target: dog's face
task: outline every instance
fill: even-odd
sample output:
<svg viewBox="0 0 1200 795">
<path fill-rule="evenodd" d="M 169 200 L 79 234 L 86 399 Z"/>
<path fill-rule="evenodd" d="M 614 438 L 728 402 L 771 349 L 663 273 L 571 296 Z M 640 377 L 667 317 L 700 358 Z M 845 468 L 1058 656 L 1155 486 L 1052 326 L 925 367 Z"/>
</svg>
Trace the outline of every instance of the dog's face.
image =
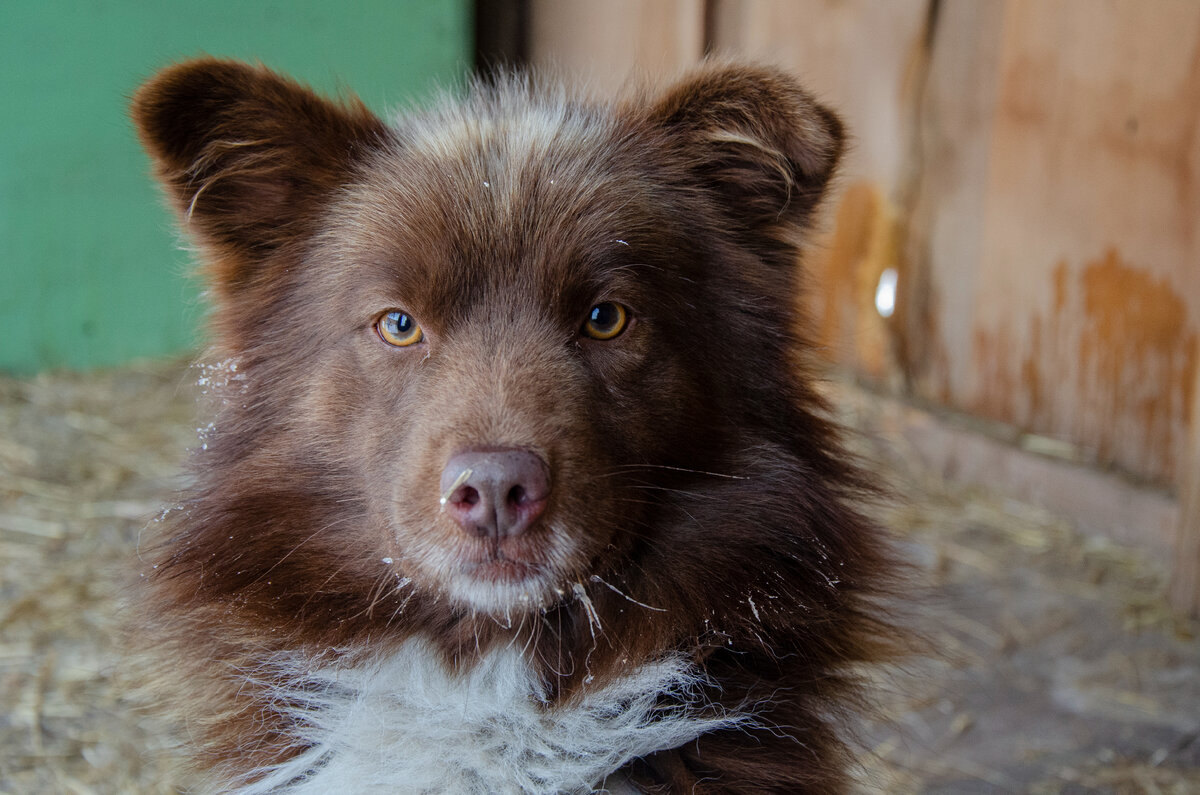
<svg viewBox="0 0 1200 795">
<path fill-rule="evenodd" d="M 696 378 L 689 378 L 686 351 L 665 341 L 679 332 L 659 306 L 685 298 L 668 287 L 695 268 L 670 256 L 688 250 L 679 223 L 672 220 L 669 195 L 659 204 L 637 161 L 638 148 L 613 141 L 615 132 L 569 123 L 550 128 L 532 115 L 495 122 L 482 120 L 402 131 L 397 142 L 373 154 L 334 204 L 308 255 L 309 276 L 297 287 L 322 338 L 299 415 L 329 454 L 349 454 L 367 491 L 381 556 L 391 557 L 420 584 L 431 584 L 477 609 L 500 611 L 552 601 L 581 579 L 618 534 L 635 528 L 642 511 L 622 490 L 622 463 L 664 460 L 678 443 L 679 409 L 703 401 Z"/>
<path fill-rule="evenodd" d="M 480 120 L 401 132 L 400 140 L 364 165 L 361 179 L 332 207 L 326 233 L 313 248 L 316 261 L 329 264 L 308 284 L 314 304 L 326 295 L 322 328 L 334 328 L 346 347 L 318 369 L 310 396 L 316 406 L 354 406 L 339 418 L 322 411 L 302 411 L 305 417 L 345 422 L 348 428 L 313 428 L 322 439 L 353 439 L 384 547 L 419 582 L 431 583 L 475 608 L 504 611 L 519 603 L 543 605 L 560 597 L 623 532 L 635 531 L 642 512 L 624 485 L 623 463 L 664 461 L 680 443 L 678 410 L 703 402 L 697 378 L 689 377 L 687 349 L 667 342 L 679 333 L 660 306 L 686 297 L 669 288 L 695 270 L 681 254 L 689 248 L 667 195 L 657 196 L 638 161 L 639 147 L 614 140 L 616 132 L 568 122 L 551 127 L 533 114 L 494 122 Z"/>
<path fill-rule="evenodd" d="M 538 97 L 515 84 L 387 128 L 359 105 L 334 105 L 269 72 L 226 62 L 200 61 L 170 69 L 138 93 L 134 116 L 167 186 L 207 256 L 215 301 L 216 355 L 236 359 L 245 392 L 227 396 L 212 464 L 229 470 L 228 487 L 321 493 L 322 501 L 346 505 L 343 516 L 274 540 L 275 554 L 305 556 L 314 583 L 334 568 L 371 590 L 380 586 L 380 568 L 464 608 L 503 615 L 569 599 L 575 585 L 655 540 L 656 512 L 686 471 L 719 471 L 735 460 L 741 421 L 768 422 L 790 339 L 791 249 L 784 230 L 806 221 L 833 168 L 842 143 L 837 121 L 781 76 L 712 66 L 657 97 L 601 109 Z"/>
</svg>

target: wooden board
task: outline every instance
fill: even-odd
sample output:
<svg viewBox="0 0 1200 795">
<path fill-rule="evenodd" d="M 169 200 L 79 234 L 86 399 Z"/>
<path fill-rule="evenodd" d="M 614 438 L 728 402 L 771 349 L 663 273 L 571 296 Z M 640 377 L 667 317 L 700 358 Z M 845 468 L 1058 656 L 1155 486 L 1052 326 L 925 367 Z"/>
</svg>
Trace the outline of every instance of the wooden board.
<svg viewBox="0 0 1200 795">
<path fill-rule="evenodd" d="M 584 84 L 602 93 L 615 91 L 634 74 L 640 73 L 652 78 L 663 78 L 702 58 L 704 50 L 704 0 L 656 0 L 652 2 L 637 0 L 530 0 L 528 52 L 531 63 L 542 69 L 556 71 L 573 81 Z"/>
<path fill-rule="evenodd" d="M 1174 541 L 1172 578 L 1170 585 L 1170 596 L 1175 608 L 1200 619 L 1200 422 L 1194 420 L 1187 442 L 1187 463 L 1180 473 L 1179 521 Z M 1193 388 L 1192 417 L 1200 418 L 1200 374 Z"/>
<path fill-rule="evenodd" d="M 1095 462 L 1163 483 L 1175 478 L 1190 424 L 1200 328 L 1200 193 L 1200 4 L 1183 0 L 1156 3 L 1153 14 L 1137 0 L 1044 2 L 1008 0 L 998 21 L 966 3 L 948 2 L 944 21 L 960 23 L 938 31 L 925 109 L 923 208 L 915 224 L 923 248 L 912 255 L 930 266 L 924 323 L 909 332 L 926 335 L 924 354 L 913 362 L 919 395 L 1083 446 Z M 964 89 L 963 72 L 974 63 L 985 76 L 978 95 Z M 961 48 L 964 41 L 983 43 L 973 50 Z"/>
</svg>

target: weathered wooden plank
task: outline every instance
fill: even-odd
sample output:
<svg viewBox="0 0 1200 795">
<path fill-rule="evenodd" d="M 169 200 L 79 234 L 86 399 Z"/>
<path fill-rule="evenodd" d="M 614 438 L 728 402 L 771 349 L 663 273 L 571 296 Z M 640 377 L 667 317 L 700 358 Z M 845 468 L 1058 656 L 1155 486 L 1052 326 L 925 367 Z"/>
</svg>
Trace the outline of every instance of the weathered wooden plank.
<svg viewBox="0 0 1200 795">
<path fill-rule="evenodd" d="M 986 210 L 986 190 L 999 79 L 1000 43 L 1004 3 L 942 1 L 932 37 L 928 74 L 919 100 L 914 167 L 917 177 L 901 253 L 902 269 L 897 317 L 900 336 L 901 360 L 912 389 L 925 398 L 948 405 L 964 389 L 974 362 L 970 344 Z"/>
<path fill-rule="evenodd" d="M 916 226 L 931 268 L 925 319 L 932 342 L 918 364 L 920 393 L 970 412 L 1090 448 L 1095 461 L 1159 482 L 1170 482 L 1178 468 L 1190 423 L 1200 335 L 1200 240 L 1195 229 L 1200 213 L 1200 5 L 1187 1 L 1155 3 L 1153 14 L 1137 0 L 1040 2 L 1008 0 L 998 24 L 975 24 L 973 37 L 996 49 L 995 94 L 989 122 L 965 140 L 952 122 L 976 117 L 979 97 L 961 90 L 961 60 L 943 58 L 943 49 L 960 46 L 948 30 L 938 32 L 930 86 L 960 84 L 958 93 L 932 91 L 927 100 L 925 206 Z M 947 2 L 950 17 L 975 3 Z"/>
<path fill-rule="evenodd" d="M 1176 608 L 1195 617 L 1200 617 L 1200 374 L 1197 374 L 1193 388 L 1192 421 L 1191 431 L 1188 438 L 1186 465 L 1181 468 L 1179 479 L 1179 520 L 1175 539 L 1172 576 L 1170 587 L 1170 598 Z"/>
<path fill-rule="evenodd" d="M 651 78 L 671 74 L 702 57 L 704 50 L 704 0 L 657 0 L 653 2 L 638 0 L 607 0 L 601 3 L 590 0 L 531 0 L 528 43 L 530 62 L 539 67 L 559 72 L 566 77 L 602 92 L 614 91 L 626 82 L 632 74 L 639 72 Z"/>
</svg>

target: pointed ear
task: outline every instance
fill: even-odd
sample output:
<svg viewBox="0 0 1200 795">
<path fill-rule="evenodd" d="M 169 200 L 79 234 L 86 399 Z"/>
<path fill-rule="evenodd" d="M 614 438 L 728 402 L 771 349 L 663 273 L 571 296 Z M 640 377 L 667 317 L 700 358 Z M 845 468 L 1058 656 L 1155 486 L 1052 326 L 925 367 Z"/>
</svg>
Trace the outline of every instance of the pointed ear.
<svg viewBox="0 0 1200 795">
<path fill-rule="evenodd" d="M 752 238 L 777 229 L 781 225 L 801 225 L 807 222 L 833 174 L 844 147 L 843 127 L 836 114 L 819 104 L 788 75 L 774 70 L 717 63 L 706 64 L 666 90 L 648 112 L 650 123 L 664 130 L 695 179 L 714 195 L 729 219 Z"/>
<path fill-rule="evenodd" d="M 348 179 L 355 159 L 387 138 L 387 128 L 356 97 L 339 104 L 325 100 L 307 88 L 267 69 L 237 62 L 205 58 L 181 63 L 161 71 L 137 91 L 132 104 L 132 116 L 143 144 L 155 160 L 156 172 L 186 225 L 213 258 L 217 279 L 236 280 L 240 266 L 265 258 L 286 242 L 310 232 L 316 215 L 334 189 Z"/>
</svg>

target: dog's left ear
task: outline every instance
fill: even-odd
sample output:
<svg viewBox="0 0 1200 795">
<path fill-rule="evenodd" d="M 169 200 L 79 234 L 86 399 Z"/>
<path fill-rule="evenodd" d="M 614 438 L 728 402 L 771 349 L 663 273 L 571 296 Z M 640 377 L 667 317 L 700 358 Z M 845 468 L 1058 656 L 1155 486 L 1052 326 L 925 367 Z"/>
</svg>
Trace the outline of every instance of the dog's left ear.
<svg viewBox="0 0 1200 795">
<path fill-rule="evenodd" d="M 311 234 L 331 195 L 351 177 L 353 164 L 388 137 L 386 126 L 355 98 L 340 103 L 324 99 L 306 87 L 268 69 L 239 62 L 205 57 L 176 64 L 159 72 L 136 92 L 130 109 L 141 140 L 155 162 L 157 174 L 186 226 L 214 261 L 210 272 L 218 288 L 227 289 L 261 276 L 268 260 L 280 247 Z"/>
<path fill-rule="evenodd" d="M 649 111 L 647 121 L 665 132 L 689 173 L 714 195 L 730 221 L 751 237 L 769 234 L 784 225 L 804 225 L 821 198 L 844 149 L 843 125 L 833 112 L 819 104 L 789 76 L 776 70 L 714 63 L 703 66 L 666 90 Z"/>
</svg>

